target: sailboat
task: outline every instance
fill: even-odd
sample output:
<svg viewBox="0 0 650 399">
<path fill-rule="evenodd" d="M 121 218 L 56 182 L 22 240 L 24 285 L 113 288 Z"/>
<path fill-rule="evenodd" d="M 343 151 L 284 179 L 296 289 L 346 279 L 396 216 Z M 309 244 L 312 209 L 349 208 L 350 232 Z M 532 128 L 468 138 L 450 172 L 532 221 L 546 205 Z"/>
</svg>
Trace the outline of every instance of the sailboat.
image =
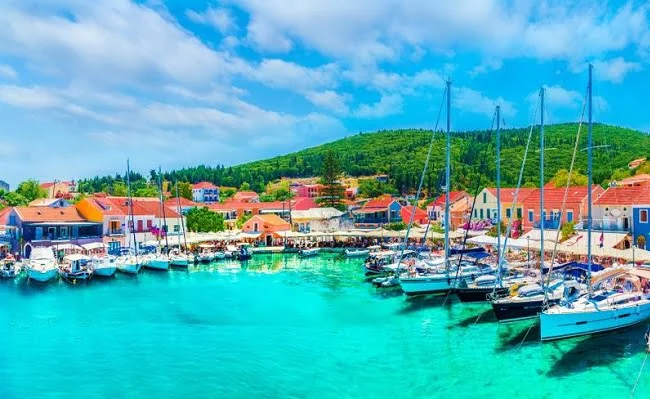
<svg viewBox="0 0 650 399">
<path fill-rule="evenodd" d="M 130 177 L 130 167 L 129 160 L 127 160 L 127 201 L 128 201 L 127 205 L 128 213 L 126 226 L 127 224 L 127 235 L 130 239 L 130 241 L 127 253 L 117 258 L 115 262 L 117 268 L 120 272 L 128 274 L 138 274 L 142 266 L 141 259 L 138 258 L 135 230 L 135 225 L 133 211 L 133 202 L 131 194 Z M 134 248 L 130 248 L 132 244 Z"/>
<path fill-rule="evenodd" d="M 186 252 L 184 253 L 181 249 L 180 234 L 178 237 L 178 252 L 174 253 L 170 255 L 170 266 L 175 267 L 189 267 L 190 263 L 194 263 L 194 256 Z M 183 237 L 184 248 L 185 248 L 187 252 L 187 243 L 185 227 L 182 213 L 179 193 L 178 182 L 176 182 L 176 196 L 178 212 L 180 216 L 181 220 L 181 226 Z"/>
<path fill-rule="evenodd" d="M 536 318 L 541 312 L 546 300 L 549 303 L 557 303 L 563 298 L 565 287 L 563 279 L 559 278 L 551 280 L 548 284 L 544 284 L 544 276 L 542 272 L 544 268 L 544 222 L 540 223 L 541 248 L 540 279 L 539 283 L 527 284 L 522 286 L 516 285 L 511 286 L 509 290 L 510 295 L 503 297 L 497 297 L 491 300 L 491 304 L 496 317 L 499 322 L 508 322 Z M 540 220 L 542 219 L 544 204 L 544 152 L 545 148 L 544 141 L 544 100 L 545 92 L 544 88 L 540 88 L 540 182 Z"/>
<path fill-rule="evenodd" d="M 167 250 L 169 247 L 167 235 L 167 228 L 165 213 L 165 208 L 163 200 L 162 181 L 162 175 L 159 167 L 159 185 L 160 215 L 159 219 L 160 229 L 159 233 L 157 234 L 158 244 L 158 249 L 157 253 L 150 257 L 148 261 L 144 264 L 146 268 L 156 270 L 167 271 L 170 266 L 170 260 L 168 254 L 163 254 L 160 248 L 160 238 L 161 234 L 165 234 L 166 248 Z"/>
<path fill-rule="evenodd" d="M 589 107 L 589 118 L 587 146 L 588 191 L 587 234 L 587 256 L 588 274 L 587 278 L 588 288 L 587 294 L 573 301 L 568 301 L 549 307 L 540 314 L 540 329 L 542 341 L 554 340 L 614 330 L 642 322 L 650 317 L 650 293 L 645 293 L 641 284 L 641 279 L 650 277 L 650 271 L 646 270 L 622 268 L 609 268 L 592 276 L 592 255 L 591 250 L 592 220 L 592 200 L 591 196 L 592 176 L 592 152 L 593 148 L 592 137 L 592 78 L 593 66 L 589 65 L 588 103 Z"/>
<path fill-rule="evenodd" d="M 418 272 L 417 269 L 413 268 L 399 277 L 399 282 L 400 286 L 406 295 L 413 296 L 418 295 L 441 294 L 447 293 L 458 285 L 458 282 L 466 280 L 472 280 L 476 277 L 477 273 L 476 267 L 464 267 L 461 265 L 457 265 L 458 270 L 451 267 L 449 238 L 450 216 L 450 190 L 451 186 L 450 181 L 450 158 L 451 141 L 450 122 L 451 98 L 451 80 L 446 81 L 447 117 L 446 138 L 445 201 L 445 216 L 444 241 L 445 251 L 443 268 L 439 269 L 428 269 L 422 272 Z"/>
</svg>

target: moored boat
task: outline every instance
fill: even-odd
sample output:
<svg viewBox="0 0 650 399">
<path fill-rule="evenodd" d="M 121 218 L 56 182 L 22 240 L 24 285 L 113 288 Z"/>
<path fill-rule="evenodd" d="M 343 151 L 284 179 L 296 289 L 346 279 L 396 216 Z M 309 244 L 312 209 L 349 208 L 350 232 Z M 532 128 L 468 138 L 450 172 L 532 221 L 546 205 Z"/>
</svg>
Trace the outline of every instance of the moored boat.
<svg viewBox="0 0 650 399">
<path fill-rule="evenodd" d="M 36 247 L 32 249 L 30 258 L 26 266 L 27 275 L 29 280 L 33 280 L 39 282 L 45 282 L 53 280 L 58 277 L 58 270 L 55 257 L 51 248 L 41 247 Z"/>
<path fill-rule="evenodd" d="M 92 269 L 90 266 L 90 260 L 86 255 L 72 254 L 73 255 L 68 255 L 63 259 L 63 263 L 59 267 L 59 275 L 66 281 L 75 283 L 78 280 L 87 280 L 91 278 L 92 273 Z"/>
<path fill-rule="evenodd" d="M 155 270 L 165 271 L 169 270 L 170 264 L 170 258 L 162 254 L 157 254 L 149 259 L 143 266 L 148 269 Z"/>
<path fill-rule="evenodd" d="M 123 273 L 127 274 L 131 274 L 133 275 L 138 274 L 142 267 L 142 263 L 139 261 L 138 257 L 131 255 L 123 256 L 117 258 L 116 262 L 117 270 Z"/>
<path fill-rule="evenodd" d="M 21 271 L 21 264 L 16 261 L 13 257 L 7 257 L 7 258 L 0 260 L 0 278 L 7 279 L 13 278 L 19 275 Z"/>
<path fill-rule="evenodd" d="M 116 260 L 116 256 L 105 255 L 107 256 L 95 257 L 91 259 L 91 265 L 93 272 L 93 276 L 106 277 L 110 277 L 114 276 L 117 270 Z"/>
<path fill-rule="evenodd" d="M 366 257 L 370 254 L 370 250 L 368 249 L 346 249 L 345 252 L 345 256 L 348 257 Z"/>
<path fill-rule="evenodd" d="M 305 249 L 301 249 L 298 253 L 300 257 L 313 257 L 319 255 L 320 251 L 320 248 L 309 248 Z"/>
</svg>

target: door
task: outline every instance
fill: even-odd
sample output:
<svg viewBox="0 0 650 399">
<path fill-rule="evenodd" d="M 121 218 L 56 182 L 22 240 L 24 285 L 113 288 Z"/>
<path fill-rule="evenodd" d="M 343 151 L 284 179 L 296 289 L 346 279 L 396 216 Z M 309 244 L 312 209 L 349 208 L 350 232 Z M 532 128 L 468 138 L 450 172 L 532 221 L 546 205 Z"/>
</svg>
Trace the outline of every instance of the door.
<svg viewBox="0 0 650 399">
<path fill-rule="evenodd" d="M 143 230 L 143 222 L 142 220 L 138 220 L 137 223 L 137 230 L 135 231 L 142 232 Z"/>
<path fill-rule="evenodd" d="M 266 245 L 268 246 L 272 246 L 272 239 L 273 239 L 272 235 L 267 235 L 266 238 Z"/>
<path fill-rule="evenodd" d="M 43 238 L 43 227 L 36 227 L 35 232 L 35 240 L 42 240 Z"/>
<path fill-rule="evenodd" d="M 625 230 L 629 230 L 629 219 L 630 218 L 626 217 L 624 218 L 623 219 L 623 229 Z"/>
</svg>

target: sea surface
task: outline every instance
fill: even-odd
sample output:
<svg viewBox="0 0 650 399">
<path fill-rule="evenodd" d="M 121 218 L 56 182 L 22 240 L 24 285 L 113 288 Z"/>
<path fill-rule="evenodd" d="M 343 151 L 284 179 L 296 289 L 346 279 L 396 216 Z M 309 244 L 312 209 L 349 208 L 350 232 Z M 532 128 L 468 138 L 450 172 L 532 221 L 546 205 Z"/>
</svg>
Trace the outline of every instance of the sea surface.
<svg viewBox="0 0 650 399">
<path fill-rule="evenodd" d="M 643 339 L 647 324 L 607 335 L 540 344 L 538 327 L 528 321 L 504 326 L 496 323 L 488 305 L 465 306 L 452 297 L 408 299 L 398 293 L 380 291 L 365 283 L 360 260 L 346 260 L 332 254 L 304 260 L 292 255 L 262 255 L 244 264 L 224 262 L 168 272 L 144 271 L 136 277 L 118 274 L 115 278 L 73 285 L 61 282 L 40 286 L 25 279 L 0 283 L 0 398 L 461 398 L 629 398 L 646 355 Z M 650 363 L 640 375 L 634 398 L 650 398 Z"/>
</svg>

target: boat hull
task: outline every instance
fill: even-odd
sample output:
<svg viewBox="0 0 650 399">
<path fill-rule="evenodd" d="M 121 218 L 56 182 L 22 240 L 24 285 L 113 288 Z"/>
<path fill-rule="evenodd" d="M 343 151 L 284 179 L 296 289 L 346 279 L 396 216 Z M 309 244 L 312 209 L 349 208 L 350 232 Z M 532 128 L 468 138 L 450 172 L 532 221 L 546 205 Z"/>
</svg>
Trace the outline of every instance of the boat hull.
<svg viewBox="0 0 650 399">
<path fill-rule="evenodd" d="M 117 268 L 118 267 L 113 266 L 109 266 L 111 267 L 100 267 L 93 270 L 93 274 L 96 276 L 103 277 L 111 277 L 115 275 Z"/>
<path fill-rule="evenodd" d="M 141 269 L 142 265 L 140 264 L 126 264 L 118 266 L 118 271 L 123 272 L 121 273 L 129 274 L 133 275 L 138 274 Z"/>
<path fill-rule="evenodd" d="M 444 294 L 456 287 L 457 278 L 444 275 L 439 276 L 406 278 L 400 279 L 400 286 L 407 296 L 425 295 L 429 295 Z"/>
<path fill-rule="evenodd" d="M 172 267 L 188 267 L 190 262 L 189 261 L 188 259 L 172 259 L 169 264 L 171 268 Z"/>
<path fill-rule="evenodd" d="M 494 287 L 477 287 L 475 288 L 456 288 L 455 292 L 460 301 L 464 303 L 485 302 L 489 300 L 488 298 L 492 295 L 494 291 Z M 499 296 L 507 294 L 509 290 L 503 287 L 496 288 L 496 294 Z"/>
<path fill-rule="evenodd" d="M 635 324 L 640 323 L 650 318 L 650 302 L 644 300 L 644 303 L 624 307 L 605 309 L 607 310 L 592 310 L 588 312 L 549 313 L 545 312 L 540 314 L 540 323 L 541 341 L 547 341 L 556 340 L 584 335 L 606 332 L 628 327 Z"/>
<path fill-rule="evenodd" d="M 346 251 L 345 254 L 346 257 L 352 258 L 365 257 L 369 256 L 369 251 Z"/>
<path fill-rule="evenodd" d="M 507 302 L 502 302 L 496 301 L 492 302 L 492 307 L 498 322 L 503 323 L 512 322 L 536 318 L 542 311 L 544 306 L 544 299 L 536 299 L 529 301 Z M 559 300 L 549 300 L 549 305 L 557 304 Z"/>
<path fill-rule="evenodd" d="M 155 270 L 166 271 L 168 270 L 170 265 L 170 261 L 168 260 L 152 259 L 144 266 L 148 269 Z"/>
<path fill-rule="evenodd" d="M 37 270 L 28 268 L 27 271 L 27 275 L 29 279 L 39 282 L 47 282 L 55 279 L 58 275 L 58 270 L 54 268 L 48 270 L 42 271 Z"/>
<path fill-rule="evenodd" d="M 91 276 L 91 272 L 87 271 L 73 272 L 68 272 L 60 271 L 60 274 L 63 279 L 72 281 L 75 280 L 89 280 Z"/>
</svg>

